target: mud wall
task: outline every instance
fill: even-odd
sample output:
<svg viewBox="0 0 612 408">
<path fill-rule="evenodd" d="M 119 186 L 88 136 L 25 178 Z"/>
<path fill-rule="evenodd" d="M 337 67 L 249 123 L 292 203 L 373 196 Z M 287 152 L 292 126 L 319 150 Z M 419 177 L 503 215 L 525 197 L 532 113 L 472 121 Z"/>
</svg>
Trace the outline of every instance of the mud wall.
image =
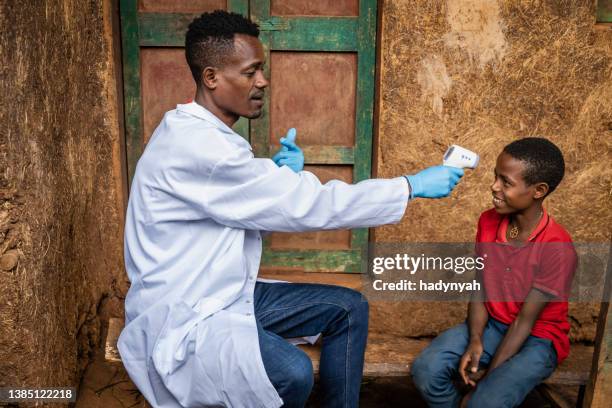
<svg viewBox="0 0 612 408">
<path fill-rule="evenodd" d="M 595 24 L 595 2 L 590 0 L 551 0 L 543 1 L 497 0 L 385 0 L 382 5 L 380 100 L 377 174 L 383 177 L 414 172 L 430 165 L 439 164 L 446 147 L 455 143 L 477 151 L 481 156 L 481 163 L 476 171 L 469 171 L 450 198 L 437 201 L 414 201 L 400 225 L 377 229 L 377 241 L 396 242 L 473 242 L 479 213 L 492 207 L 490 189 L 495 160 L 504 145 L 517 138 L 535 135 L 548 137 L 563 150 L 567 165 L 565 179 L 545 204 L 550 214 L 568 230 L 576 242 L 607 242 L 611 237 L 612 216 L 610 194 L 612 187 L 612 28 Z M 375 329 L 411 336 L 430 335 L 465 319 L 465 306 L 460 304 L 389 303 L 374 304 L 371 322 Z M 572 338 L 576 340 L 593 340 L 598 305 L 578 303 L 571 306 Z"/>
<path fill-rule="evenodd" d="M 9 0 L 0 3 L 0 56 L 1 66 L 0 194 L 0 327 L 0 386 L 77 386 L 83 368 L 100 339 L 101 316 L 116 303 L 125 291 L 121 243 L 124 194 L 121 189 L 120 137 L 110 18 L 110 1 L 74 0 Z"/>
</svg>

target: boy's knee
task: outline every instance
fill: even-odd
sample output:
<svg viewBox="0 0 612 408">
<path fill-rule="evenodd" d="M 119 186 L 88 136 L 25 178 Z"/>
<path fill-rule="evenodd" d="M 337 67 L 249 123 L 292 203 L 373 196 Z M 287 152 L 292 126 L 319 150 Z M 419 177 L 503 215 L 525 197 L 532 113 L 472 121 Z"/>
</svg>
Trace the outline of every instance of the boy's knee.
<svg viewBox="0 0 612 408">
<path fill-rule="evenodd" d="M 452 363 L 443 357 L 443 353 L 439 353 L 433 350 L 425 349 L 414 361 L 411 367 L 411 373 L 414 384 L 424 393 L 433 392 L 437 389 L 444 388 L 446 383 L 452 381 L 452 370 L 450 366 Z"/>
<path fill-rule="evenodd" d="M 500 392 L 491 392 L 481 387 L 480 391 L 477 386 L 476 390 L 469 400 L 467 406 L 469 408 L 511 408 L 517 406 L 513 401 L 506 393 Z"/>
<path fill-rule="evenodd" d="M 421 353 L 413 362 L 411 368 L 411 373 L 414 384 L 422 391 L 424 391 L 429 388 L 433 377 L 431 369 L 432 365 L 428 358 Z"/>
<path fill-rule="evenodd" d="M 416 378 L 418 376 L 422 376 L 427 365 L 423 358 L 422 354 L 419 354 L 415 360 L 413 362 L 411 366 L 411 375 Z"/>
</svg>

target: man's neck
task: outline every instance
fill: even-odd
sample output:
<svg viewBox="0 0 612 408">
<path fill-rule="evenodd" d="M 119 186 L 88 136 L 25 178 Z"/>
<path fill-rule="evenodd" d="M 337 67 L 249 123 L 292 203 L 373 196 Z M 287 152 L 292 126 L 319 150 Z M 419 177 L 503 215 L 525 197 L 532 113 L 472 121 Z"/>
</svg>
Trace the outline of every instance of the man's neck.
<svg viewBox="0 0 612 408">
<path fill-rule="evenodd" d="M 198 92 L 197 91 L 194 101 L 206 109 L 219 119 L 229 127 L 231 128 L 239 118 L 237 115 L 229 113 L 221 109 L 216 105 L 212 99 L 209 94 Z"/>
</svg>

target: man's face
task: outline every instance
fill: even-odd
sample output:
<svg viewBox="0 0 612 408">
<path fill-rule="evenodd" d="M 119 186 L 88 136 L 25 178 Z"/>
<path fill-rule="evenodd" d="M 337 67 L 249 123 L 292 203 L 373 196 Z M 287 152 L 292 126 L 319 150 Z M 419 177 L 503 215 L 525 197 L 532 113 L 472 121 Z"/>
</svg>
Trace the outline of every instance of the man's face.
<svg viewBox="0 0 612 408">
<path fill-rule="evenodd" d="M 251 119 L 258 118 L 262 114 L 264 90 L 269 84 L 263 73 L 263 68 L 265 61 L 263 46 L 258 38 L 247 35 L 237 34 L 234 38 L 234 53 L 226 58 L 224 66 L 217 70 L 217 86 L 212 95 L 215 103 L 224 115 L 237 119 L 241 116 Z"/>
<path fill-rule="evenodd" d="M 496 210 L 500 214 L 511 214 L 525 209 L 531 206 L 535 199 L 540 196 L 536 190 L 536 184 L 532 185 L 528 185 L 524 180 L 523 176 L 526 164 L 522 161 L 514 158 L 506 153 L 502 152 L 497 159 L 496 166 L 494 172 L 495 178 L 491 188 L 493 199 L 493 204 Z"/>
</svg>

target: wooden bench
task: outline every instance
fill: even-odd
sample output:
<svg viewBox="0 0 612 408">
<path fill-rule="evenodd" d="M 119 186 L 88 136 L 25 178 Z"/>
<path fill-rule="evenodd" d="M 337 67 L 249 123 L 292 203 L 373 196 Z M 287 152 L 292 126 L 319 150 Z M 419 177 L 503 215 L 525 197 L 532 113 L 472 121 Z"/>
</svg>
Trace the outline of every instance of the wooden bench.
<svg viewBox="0 0 612 408">
<path fill-rule="evenodd" d="M 426 339 L 416 339 L 390 336 L 382 334 L 372 333 L 369 337 L 366 352 L 364 370 L 364 377 L 386 377 L 409 376 L 412 363 L 418 354 L 429 344 L 430 340 Z M 593 353 L 593 346 L 573 345 L 568 359 L 562 363 L 544 383 L 540 390 L 552 402 L 561 408 L 569 405 L 547 385 L 579 386 L 580 390 L 578 403 L 581 404 L 585 385 L 589 379 Z M 107 361 L 117 363 L 121 361 L 117 348 L 117 341 L 124 324 L 122 319 L 111 318 L 109 322 L 108 333 L 105 346 L 105 357 Z M 308 354 L 312 361 L 315 374 L 319 372 L 320 349 L 317 345 L 311 346 L 300 346 Z"/>
</svg>

